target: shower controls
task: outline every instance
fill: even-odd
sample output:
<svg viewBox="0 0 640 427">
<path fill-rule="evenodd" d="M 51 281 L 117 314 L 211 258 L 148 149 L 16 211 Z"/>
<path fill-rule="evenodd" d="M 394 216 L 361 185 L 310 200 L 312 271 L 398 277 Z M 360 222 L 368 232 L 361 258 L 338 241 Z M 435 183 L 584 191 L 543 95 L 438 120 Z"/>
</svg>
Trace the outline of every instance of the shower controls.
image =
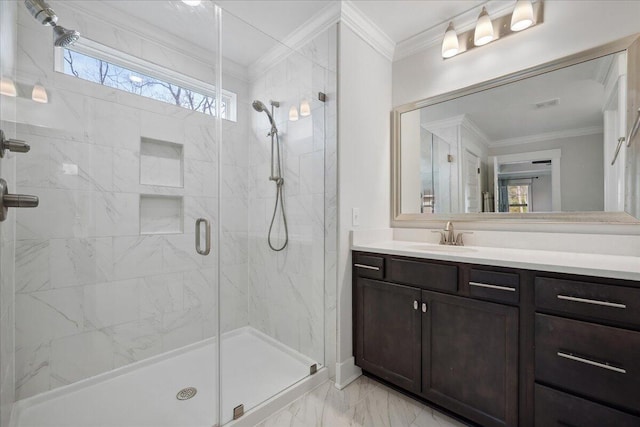
<svg viewBox="0 0 640 427">
<path fill-rule="evenodd" d="M 3 179 L 0 178 L 0 221 L 4 221 L 7 217 L 8 209 L 9 207 L 18 208 L 33 208 L 38 206 L 39 202 L 38 196 L 17 194 L 9 194 L 7 182 Z"/>
<path fill-rule="evenodd" d="M 19 140 L 10 139 L 6 139 L 4 132 L 0 129 L 0 158 L 3 158 L 6 150 L 14 152 L 26 153 L 30 151 L 30 146 L 26 142 Z"/>
<path fill-rule="evenodd" d="M 197 218 L 195 226 L 195 240 L 196 252 L 201 255 L 205 256 L 209 254 L 211 249 L 211 230 L 210 223 L 207 219 L 203 218 Z M 206 248 L 202 249 L 201 242 L 201 225 L 203 222 L 205 225 L 205 247 Z"/>
</svg>

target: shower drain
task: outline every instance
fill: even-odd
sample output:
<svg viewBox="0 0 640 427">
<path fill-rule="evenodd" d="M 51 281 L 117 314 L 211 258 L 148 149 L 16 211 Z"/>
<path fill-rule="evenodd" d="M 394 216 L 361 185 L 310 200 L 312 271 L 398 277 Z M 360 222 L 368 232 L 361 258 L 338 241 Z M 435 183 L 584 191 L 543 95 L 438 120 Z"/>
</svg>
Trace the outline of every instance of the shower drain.
<svg viewBox="0 0 640 427">
<path fill-rule="evenodd" d="M 197 389 L 193 387 L 189 387 L 181 390 L 177 393 L 176 398 L 179 400 L 186 400 L 190 399 L 196 395 L 197 391 Z"/>
</svg>

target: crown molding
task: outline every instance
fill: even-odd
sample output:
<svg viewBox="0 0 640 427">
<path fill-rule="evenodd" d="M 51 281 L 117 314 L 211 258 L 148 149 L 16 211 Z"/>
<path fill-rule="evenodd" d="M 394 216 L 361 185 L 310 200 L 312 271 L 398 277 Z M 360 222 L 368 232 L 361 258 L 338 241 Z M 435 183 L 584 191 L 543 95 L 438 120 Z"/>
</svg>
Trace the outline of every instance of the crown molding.
<svg viewBox="0 0 640 427">
<path fill-rule="evenodd" d="M 263 74 L 267 70 L 279 63 L 293 53 L 297 51 L 331 26 L 339 22 L 341 14 L 341 5 L 339 1 L 332 2 L 301 25 L 283 40 L 279 41 L 278 45 L 268 51 L 249 66 L 248 71 L 249 80 L 253 81 Z"/>
<path fill-rule="evenodd" d="M 512 146 L 544 141 L 591 135 L 603 133 L 603 126 L 592 126 L 590 127 L 579 128 L 560 131 L 549 132 L 538 134 L 505 139 L 492 142 L 489 145 L 490 148 Z"/>
<path fill-rule="evenodd" d="M 367 43 L 386 58 L 392 62 L 394 58 L 394 52 L 396 48 L 396 43 L 381 29 L 372 21 L 350 0 L 343 0 L 341 11 L 341 22 L 345 24 Z"/>
<path fill-rule="evenodd" d="M 449 22 L 453 22 L 457 33 L 461 34 L 474 28 L 480 11 L 483 6 L 486 7 L 490 16 L 501 16 L 511 12 L 514 6 L 514 2 L 506 2 L 503 0 L 490 0 L 483 4 L 478 5 L 458 15 L 453 17 L 417 34 L 397 43 L 393 60 L 396 61 L 426 50 L 436 45 L 441 45 L 446 28 Z"/>
<path fill-rule="evenodd" d="M 463 119 L 460 126 L 465 128 L 474 134 L 479 140 L 482 145 L 485 149 L 489 148 L 490 144 L 490 140 L 488 137 L 480 127 L 466 115 L 463 115 Z"/>
</svg>

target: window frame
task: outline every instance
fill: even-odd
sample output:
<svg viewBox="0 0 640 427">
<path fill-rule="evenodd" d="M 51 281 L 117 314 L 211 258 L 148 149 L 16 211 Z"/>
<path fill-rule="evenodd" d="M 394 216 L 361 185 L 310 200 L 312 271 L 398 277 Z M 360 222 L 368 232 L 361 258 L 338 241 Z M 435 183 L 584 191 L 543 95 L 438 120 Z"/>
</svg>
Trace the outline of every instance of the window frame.
<svg viewBox="0 0 640 427">
<path fill-rule="evenodd" d="M 71 47 L 65 49 L 96 59 L 104 61 L 110 64 L 168 83 L 211 97 L 216 98 L 216 86 L 158 65 L 83 37 Z M 227 90 L 221 89 L 221 101 L 226 103 L 226 116 L 221 118 L 228 121 L 237 122 L 237 94 Z M 65 72 L 64 47 L 54 47 L 54 71 L 73 77 Z M 157 99 L 143 95 L 139 95 L 149 99 Z M 92 81 L 83 78 L 77 77 L 85 81 Z"/>
</svg>

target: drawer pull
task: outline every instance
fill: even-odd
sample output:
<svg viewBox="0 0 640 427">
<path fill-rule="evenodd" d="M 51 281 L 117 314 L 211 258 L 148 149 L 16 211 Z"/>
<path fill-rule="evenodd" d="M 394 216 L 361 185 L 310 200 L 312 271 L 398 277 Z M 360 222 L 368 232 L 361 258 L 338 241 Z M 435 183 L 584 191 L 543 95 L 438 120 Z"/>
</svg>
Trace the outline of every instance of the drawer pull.
<svg viewBox="0 0 640 427">
<path fill-rule="evenodd" d="M 469 284 L 471 286 L 486 288 L 500 290 L 512 292 L 516 292 L 516 288 L 512 287 L 503 286 L 488 284 L 470 281 Z"/>
<path fill-rule="evenodd" d="M 577 297 L 569 296 L 558 294 L 557 297 L 558 299 L 576 302 L 598 305 L 622 309 L 626 309 L 626 305 L 624 304 L 610 302 L 583 298 Z"/>
<path fill-rule="evenodd" d="M 625 374 L 627 370 L 613 366 L 603 363 L 598 362 L 584 358 L 572 355 L 572 354 L 561 352 L 557 352 L 557 356 L 583 363 L 598 367 L 620 373 Z"/>
<path fill-rule="evenodd" d="M 380 267 L 366 265 L 362 264 L 356 264 L 358 263 L 354 264 L 355 267 L 367 269 L 377 271 L 381 270 L 380 269 Z"/>
</svg>

